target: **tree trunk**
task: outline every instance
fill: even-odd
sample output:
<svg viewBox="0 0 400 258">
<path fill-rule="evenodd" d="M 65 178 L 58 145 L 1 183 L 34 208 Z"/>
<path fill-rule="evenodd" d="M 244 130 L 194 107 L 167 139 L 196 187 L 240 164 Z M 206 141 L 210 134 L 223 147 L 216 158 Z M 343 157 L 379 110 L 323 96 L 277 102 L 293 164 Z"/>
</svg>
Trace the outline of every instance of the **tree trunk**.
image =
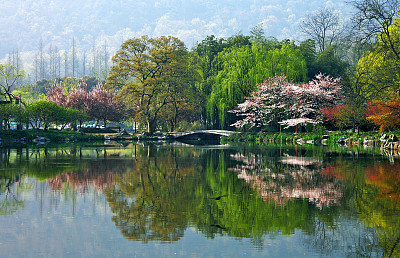
<svg viewBox="0 0 400 258">
<path fill-rule="evenodd" d="M 150 120 L 147 122 L 148 126 L 147 130 L 150 135 L 153 135 L 155 131 L 156 127 L 156 122 L 153 118 L 153 120 Z"/>
</svg>

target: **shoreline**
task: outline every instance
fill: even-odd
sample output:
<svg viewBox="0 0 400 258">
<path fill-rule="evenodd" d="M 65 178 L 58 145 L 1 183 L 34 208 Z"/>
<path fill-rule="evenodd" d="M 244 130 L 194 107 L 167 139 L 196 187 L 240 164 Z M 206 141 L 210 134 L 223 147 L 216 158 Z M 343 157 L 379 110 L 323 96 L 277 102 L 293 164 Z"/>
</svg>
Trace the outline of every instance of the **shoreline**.
<svg viewBox="0 0 400 258">
<path fill-rule="evenodd" d="M 221 137 L 221 142 L 249 142 L 261 144 L 265 143 L 282 144 L 309 145 L 322 145 L 357 146 L 371 147 L 389 150 L 398 151 L 400 156 L 400 141 L 397 135 L 400 136 L 400 132 L 381 133 L 372 131 L 355 133 L 337 131 L 318 133 L 313 132 L 307 133 L 239 133 L 226 137 Z M 0 130 L 0 147 L 33 144 L 60 143 L 87 142 L 122 141 L 158 141 L 170 139 L 167 133 L 151 137 L 144 137 L 139 134 L 135 134 L 116 132 L 84 132 L 64 130 L 63 131 L 55 130 L 44 131 L 44 130 L 31 129 L 18 131 L 14 130 Z"/>
<path fill-rule="evenodd" d="M 247 133 L 233 134 L 232 136 L 226 137 L 223 140 L 227 142 L 243 142 L 266 143 L 275 143 L 303 145 L 307 144 L 312 145 L 339 145 L 348 147 L 353 146 L 375 147 L 387 150 L 392 150 L 399 151 L 400 156 L 400 149 L 399 132 L 382 133 L 376 132 L 364 132 L 356 133 L 335 131 L 337 132 L 312 133 Z"/>
</svg>

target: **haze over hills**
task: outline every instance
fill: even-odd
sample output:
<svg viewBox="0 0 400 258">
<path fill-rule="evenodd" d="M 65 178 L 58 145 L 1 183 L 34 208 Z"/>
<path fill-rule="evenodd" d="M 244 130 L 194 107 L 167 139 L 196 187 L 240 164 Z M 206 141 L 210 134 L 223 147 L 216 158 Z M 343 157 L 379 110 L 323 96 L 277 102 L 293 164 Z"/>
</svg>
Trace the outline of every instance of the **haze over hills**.
<svg viewBox="0 0 400 258">
<path fill-rule="evenodd" d="M 20 52 L 23 60 L 33 59 L 33 53 L 38 51 L 38 46 L 41 39 L 45 52 L 51 46 L 56 47 L 61 50 L 71 48 L 73 37 L 78 49 L 89 51 L 95 46 L 102 46 L 106 43 L 112 55 L 125 39 L 147 35 L 151 36 L 172 35 L 182 39 L 189 48 L 209 35 L 214 35 L 218 37 L 228 37 L 238 33 L 248 35 L 251 28 L 261 23 L 267 36 L 274 36 L 281 40 L 287 38 L 297 40 L 303 39 L 298 27 L 300 21 L 306 14 L 325 6 L 332 7 L 341 12 L 344 18 L 349 16 L 351 7 L 342 0 L 321 1 L 315 0 L 245 0 L 241 1 L 231 0 L 220 0 L 216 1 L 204 0 L 160 0 L 156 1 L 142 0 L 71 0 L 67 1 L 59 0 L 2 0 L 0 4 L 0 59 L 5 58 L 8 53 L 16 49 Z"/>
</svg>

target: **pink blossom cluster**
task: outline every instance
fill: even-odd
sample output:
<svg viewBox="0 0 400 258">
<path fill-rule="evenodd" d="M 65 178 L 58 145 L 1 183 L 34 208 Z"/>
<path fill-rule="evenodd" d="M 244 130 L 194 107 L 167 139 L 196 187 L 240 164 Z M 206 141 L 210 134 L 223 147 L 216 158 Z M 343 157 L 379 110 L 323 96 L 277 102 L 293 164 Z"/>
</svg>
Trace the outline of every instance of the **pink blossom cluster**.
<svg viewBox="0 0 400 258">
<path fill-rule="evenodd" d="M 338 102 L 341 89 L 340 80 L 329 77 L 322 74 L 318 74 L 315 79 L 307 83 L 301 84 L 297 84 L 288 81 L 285 76 L 276 76 L 264 81 L 264 83 L 258 84 L 256 89 L 243 103 L 238 104 L 237 108 L 229 112 L 234 113 L 244 118 L 231 125 L 239 128 L 248 125 L 251 127 L 257 126 L 258 127 L 270 124 L 276 122 L 287 127 L 294 126 L 301 124 L 312 123 L 314 124 L 322 122 L 323 114 L 323 110 L 334 105 Z"/>
<path fill-rule="evenodd" d="M 88 92 L 86 83 L 82 82 L 78 83 L 78 85 L 70 91 L 68 95 L 66 94 L 62 84 L 55 81 L 47 90 L 47 100 L 55 103 L 60 106 L 85 111 L 91 118 L 105 122 L 106 120 L 113 121 L 117 121 L 122 115 L 122 107 L 114 101 L 115 93 L 107 91 L 104 87 L 102 83 L 97 84 L 90 92 Z"/>
</svg>

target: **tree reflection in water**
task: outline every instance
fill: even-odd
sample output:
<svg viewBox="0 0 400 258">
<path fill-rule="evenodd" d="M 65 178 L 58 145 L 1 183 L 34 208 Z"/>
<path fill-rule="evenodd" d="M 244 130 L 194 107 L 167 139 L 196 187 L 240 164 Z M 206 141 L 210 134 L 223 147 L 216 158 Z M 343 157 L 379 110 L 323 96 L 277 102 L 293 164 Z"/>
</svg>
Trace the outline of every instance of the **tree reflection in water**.
<svg viewBox="0 0 400 258">
<path fill-rule="evenodd" d="M 195 151 L 190 149 L 158 148 L 154 144 L 140 150 L 138 155 L 135 160 L 135 166 L 127 170 L 124 174 L 119 176 L 116 181 L 117 185 L 112 188 L 107 188 L 105 192 L 113 213 L 115 213 L 113 220 L 125 237 L 146 242 L 154 240 L 165 241 L 175 241 L 182 237 L 188 225 L 189 217 L 189 211 L 194 210 L 201 200 L 197 199 L 195 190 L 197 186 L 202 184 L 195 175 L 202 170 L 202 166 L 198 157 L 199 154 Z"/>
<path fill-rule="evenodd" d="M 194 226 L 208 237 L 213 238 L 217 235 L 226 234 L 237 237 L 253 238 L 256 243 L 262 244 L 261 237 L 267 233 L 273 234 L 280 232 L 287 234 L 293 234 L 297 228 L 311 233 L 316 210 L 310 208 L 307 201 L 295 199 L 285 201 L 285 206 L 278 207 L 273 203 L 268 203 L 257 197 L 256 193 L 245 181 L 230 170 L 229 166 L 238 167 L 242 163 L 231 159 L 237 152 L 233 150 L 209 150 L 189 148 L 159 148 L 155 146 L 146 146 L 136 158 L 135 166 L 117 177 L 115 187 L 107 188 L 105 194 L 115 216 L 113 220 L 125 237 L 146 242 L 153 240 L 164 241 L 175 241 L 182 237 L 185 230 L 189 225 Z M 296 179 L 284 180 L 287 190 Z M 252 164 L 242 164 L 242 166 L 258 166 L 259 162 Z M 288 166 L 281 162 L 282 167 Z M 305 180 L 303 176 L 299 179 Z"/>
<path fill-rule="evenodd" d="M 14 184 L 18 184 L 20 180 L 21 180 L 18 175 L 13 178 L 11 178 L 4 176 L 0 179 L 0 215 L 9 215 L 13 214 L 18 210 L 23 209 L 24 205 L 24 203 L 19 194 L 19 189 Z"/>
<path fill-rule="evenodd" d="M 106 187 L 114 184 L 115 174 L 120 172 L 125 171 L 127 166 L 131 166 L 134 162 L 127 163 L 119 160 L 101 159 L 103 160 L 91 161 L 87 162 L 86 167 L 59 174 L 53 178 L 48 179 L 47 182 L 50 187 L 53 191 L 58 191 L 62 190 L 67 186 L 72 188 L 80 192 L 80 193 L 84 193 L 88 191 L 89 187 L 92 187 L 98 191 L 102 191 Z"/>
</svg>

